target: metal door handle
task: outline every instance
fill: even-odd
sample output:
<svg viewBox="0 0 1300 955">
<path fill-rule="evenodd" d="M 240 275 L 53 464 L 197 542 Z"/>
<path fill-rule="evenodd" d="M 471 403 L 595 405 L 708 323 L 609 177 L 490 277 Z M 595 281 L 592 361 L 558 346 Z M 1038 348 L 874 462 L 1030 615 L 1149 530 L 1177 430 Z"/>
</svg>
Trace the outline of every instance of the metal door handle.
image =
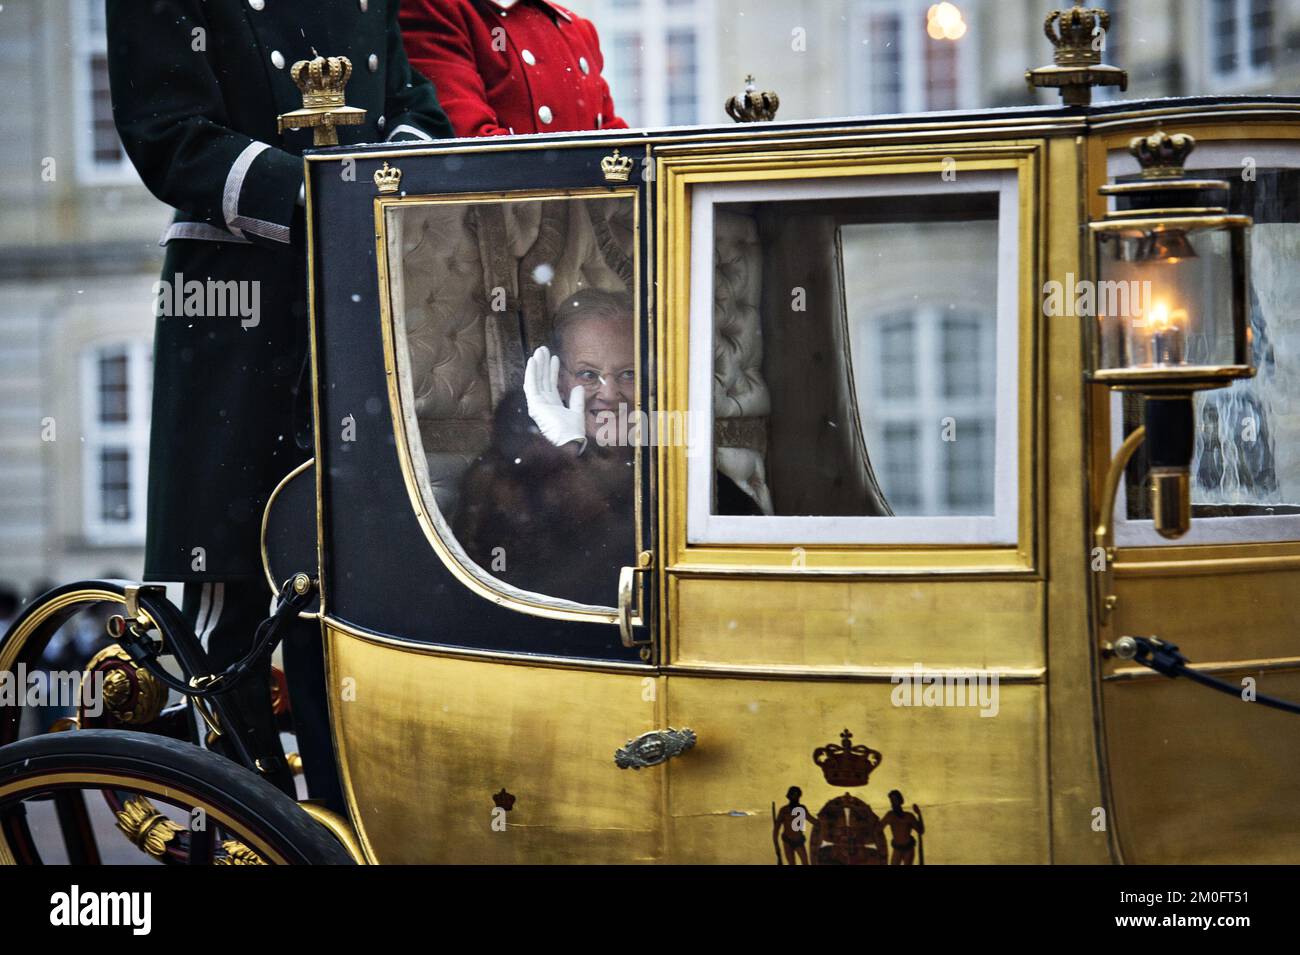
<svg viewBox="0 0 1300 955">
<path fill-rule="evenodd" d="M 614 757 L 616 765 L 621 769 L 631 768 L 635 770 L 660 764 L 694 747 L 697 740 L 696 734 L 689 728 L 678 730 L 671 728 L 664 730 L 657 730 L 646 733 L 629 741 L 622 747 L 617 749 Z"/>
<path fill-rule="evenodd" d="M 638 563 L 637 567 L 625 566 L 620 569 L 617 599 L 618 622 L 620 637 L 623 645 L 630 648 L 651 643 L 649 639 L 636 641 L 632 628 L 643 623 L 645 614 L 640 612 L 634 620 L 632 609 L 637 574 L 649 572 L 653 565 L 653 554 L 649 551 L 642 551 L 638 556 Z"/>
</svg>

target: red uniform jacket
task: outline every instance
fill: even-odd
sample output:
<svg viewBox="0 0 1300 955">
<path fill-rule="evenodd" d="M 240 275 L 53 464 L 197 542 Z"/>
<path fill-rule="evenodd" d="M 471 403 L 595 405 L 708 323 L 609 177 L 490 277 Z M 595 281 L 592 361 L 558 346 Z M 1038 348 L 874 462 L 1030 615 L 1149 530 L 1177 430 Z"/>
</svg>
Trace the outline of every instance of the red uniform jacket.
<svg viewBox="0 0 1300 955">
<path fill-rule="evenodd" d="M 439 102 L 460 137 L 628 127 L 615 113 L 608 85 L 602 76 L 603 61 L 595 25 L 549 0 L 520 0 L 508 9 L 488 0 L 401 0 L 400 22 L 410 65 L 433 81 Z"/>
</svg>

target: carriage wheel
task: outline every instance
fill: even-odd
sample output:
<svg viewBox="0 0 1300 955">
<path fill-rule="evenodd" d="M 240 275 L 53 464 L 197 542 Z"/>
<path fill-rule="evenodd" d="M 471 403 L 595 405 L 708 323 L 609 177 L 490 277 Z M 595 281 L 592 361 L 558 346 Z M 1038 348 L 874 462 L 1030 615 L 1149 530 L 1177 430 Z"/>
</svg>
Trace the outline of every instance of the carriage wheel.
<svg viewBox="0 0 1300 955">
<path fill-rule="evenodd" d="M 60 586 L 32 601 L 0 638 L 0 671 L 32 672 L 44 669 L 43 654 L 58 631 L 82 614 L 125 611 L 125 582 L 117 580 L 86 580 Z M 126 655 L 105 636 L 85 652 L 65 654 L 64 667 L 84 674 L 99 661 L 114 664 L 133 677 L 126 702 L 129 712 L 119 723 L 130 724 L 129 728 L 197 741 L 197 727 L 189 707 L 173 707 L 165 724 L 152 724 L 161 706 L 168 702 L 168 692 L 137 667 L 114 659 Z M 89 819 L 85 797 L 81 793 L 65 792 L 50 796 L 65 831 L 88 831 Z M 22 736 L 22 708 L 15 700 L 0 704 L 0 747 L 14 742 Z M 47 730 L 42 726 L 33 727 L 36 733 L 78 729 L 83 714 L 76 708 L 71 716 L 59 717 Z M 21 816 L 10 821 L 10 832 L 0 831 L 0 860 L 7 840 L 14 845 L 28 841 L 19 835 L 25 824 Z M 101 794 L 112 810 L 123 810 L 126 796 L 105 788 Z M 97 863 L 97 852 L 81 858 L 79 849 L 69 846 L 69 862 Z M 174 841 L 167 852 L 170 862 L 179 850 Z M 79 839 L 78 845 L 88 845 L 85 839 Z"/>
<path fill-rule="evenodd" d="M 88 730 L 29 738 L 0 747 L 0 863 L 39 864 L 51 840 L 34 837 L 28 816 L 51 802 L 70 862 L 99 862 L 95 828 L 83 794 L 111 790 L 123 795 L 123 807 L 109 827 L 127 834 L 139 849 L 160 862 L 184 860 L 191 864 L 351 864 L 352 858 L 340 843 L 293 800 L 270 783 L 218 754 L 162 737 L 121 730 Z"/>
<path fill-rule="evenodd" d="M 29 673 L 42 669 L 41 658 L 55 633 L 81 613 L 106 609 L 121 610 L 125 605 L 125 587 L 122 581 L 95 580 L 69 584 L 48 592 L 28 606 L 0 638 L 0 671 L 18 672 L 24 666 Z M 0 745 L 12 743 L 20 737 L 22 707 L 11 702 L 0 705 Z M 94 648 L 84 655 L 74 653 L 68 661 L 68 668 L 81 672 L 105 655 L 110 642 L 106 635 Z M 140 712 L 141 694 L 131 691 L 129 705 L 136 711 L 118 721 L 124 724 L 135 724 L 142 729 L 156 716 L 155 707 L 147 714 Z M 154 688 L 153 702 L 161 705 L 167 703 L 167 691 L 159 686 Z M 173 719 L 178 725 L 167 727 L 173 733 L 180 731 L 184 723 Z M 142 690 L 138 680 L 131 680 L 132 691 Z M 165 597 L 151 597 L 150 602 L 165 601 Z M 149 726 L 149 730 L 156 732 L 163 727 Z M 197 742 L 191 726 L 189 737 Z"/>
</svg>

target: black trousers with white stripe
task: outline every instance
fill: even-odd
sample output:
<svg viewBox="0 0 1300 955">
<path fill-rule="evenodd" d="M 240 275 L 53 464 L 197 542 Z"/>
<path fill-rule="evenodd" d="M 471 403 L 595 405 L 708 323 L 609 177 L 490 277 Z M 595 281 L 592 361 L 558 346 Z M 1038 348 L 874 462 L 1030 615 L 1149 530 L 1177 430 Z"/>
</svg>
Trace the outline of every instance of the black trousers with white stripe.
<svg viewBox="0 0 1300 955">
<path fill-rule="evenodd" d="M 330 740 L 325 698 L 324 670 L 319 628 L 314 621 L 297 620 L 291 623 L 282 644 L 295 732 L 303 762 L 309 796 L 340 812 L 345 811 Z M 208 655 L 215 672 L 240 659 L 249 650 L 259 625 L 271 614 L 271 596 L 263 581 L 237 581 L 185 583 L 182 610 Z M 267 778 L 295 796 L 294 787 L 287 767 L 271 704 L 270 660 L 265 660 L 232 694 L 249 727 L 251 747 L 260 755 L 270 758 L 263 764 L 273 768 Z"/>
</svg>

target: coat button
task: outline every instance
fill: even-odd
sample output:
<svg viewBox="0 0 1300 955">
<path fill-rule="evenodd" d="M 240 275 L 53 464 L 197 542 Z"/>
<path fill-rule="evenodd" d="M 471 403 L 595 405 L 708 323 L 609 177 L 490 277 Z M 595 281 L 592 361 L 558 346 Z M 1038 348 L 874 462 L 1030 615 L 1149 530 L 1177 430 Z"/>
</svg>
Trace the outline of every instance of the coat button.
<svg viewBox="0 0 1300 955">
<path fill-rule="evenodd" d="M 386 119 L 384 116 L 380 116 L 377 121 L 377 124 L 380 129 L 383 129 L 386 123 Z"/>
<path fill-rule="evenodd" d="M 527 65 L 532 66 L 536 64 L 536 58 L 530 50 L 524 49 L 520 54 L 522 59 Z"/>
<path fill-rule="evenodd" d="M 264 9 L 265 4 L 265 0 L 248 0 L 250 8 L 255 11 L 260 11 Z"/>
<path fill-rule="evenodd" d="M 579 66 L 583 74 L 585 75 L 590 73 L 590 67 L 586 57 L 579 57 Z"/>
<path fill-rule="evenodd" d="M 538 116 L 543 124 L 550 124 L 554 118 L 551 110 L 548 106 L 542 105 L 538 111 Z"/>
<path fill-rule="evenodd" d="M 285 65 L 285 60 L 280 51 L 276 50 L 271 52 L 271 60 L 276 69 L 283 69 Z"/>
<path fill-rule="evenodd" d="M 596 129 L 600 130 L 603 126 L 603 113 L 598 113 L 596 117 L 595 124 Z"/>
<path fill-rule="evenodd" d="M 371 73 L 378 71 L 379 61 L 377 55 L 373 53 L 368 57 L 368 67 Z"/>
</svg>

